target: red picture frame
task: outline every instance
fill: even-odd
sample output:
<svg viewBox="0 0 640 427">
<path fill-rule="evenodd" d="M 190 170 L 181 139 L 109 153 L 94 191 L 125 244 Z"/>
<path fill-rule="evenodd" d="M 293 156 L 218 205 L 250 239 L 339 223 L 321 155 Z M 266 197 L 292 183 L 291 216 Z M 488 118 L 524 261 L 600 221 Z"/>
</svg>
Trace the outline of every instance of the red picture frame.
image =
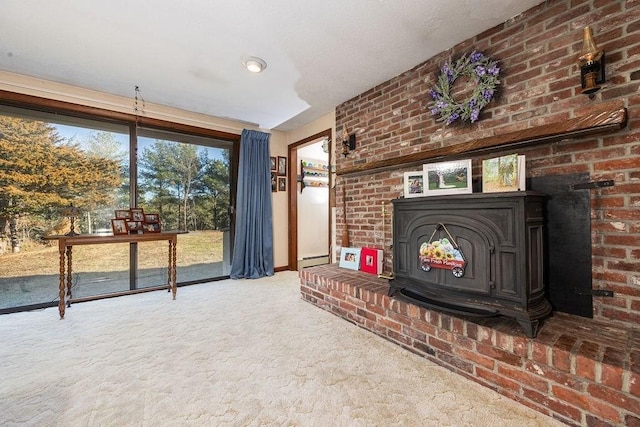
<svg viewBox="0 0 640 427">
<path fill-rule="evenodd" d="M 383 250 L 378 248 L 362 247 L 361 251 L 360 262 L 360 270 L 367 273 L 374 274 L 381 274 L 383 269 Z"/>
</svg>

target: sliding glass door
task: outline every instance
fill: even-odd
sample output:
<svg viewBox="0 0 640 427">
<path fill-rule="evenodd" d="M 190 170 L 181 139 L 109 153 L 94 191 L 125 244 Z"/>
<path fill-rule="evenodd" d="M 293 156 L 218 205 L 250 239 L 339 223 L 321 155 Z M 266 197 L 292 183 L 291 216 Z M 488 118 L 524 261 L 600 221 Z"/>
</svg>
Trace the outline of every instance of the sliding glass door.
<svg viewBox="0 0 640 427">
<path fill-rule="evenodd" d="M 186 231 L 178 236 L 178 276 L 182 282 L 200 281 L 212 277 L 227 276 L 229 272 L 230 236 L 230 160 L 233 143 L 164 131 L 141 128 L 138 132 L 137 206 L 146 212 L 159 215 L 164 229 Z M 155 277 L 167 273 L 161 266 L 166 265 L 162 242 L 139 248 L 138 286 L 151 286 L 159 280 Z"/>
<path fill-rule="evenodd" d="M 80 234 L 111 234 L 115 210 L 142 209 L 145 214 L 158 216 L 158 229 L 185 231 L 178 237 L 178 284 L 200 282 L 225 277 L 228 273 L 230 246 L 231 168 L 233 142 L 161 129 L 141 128 L 129 123 L 69 116 L 0 105 L 0 313 L 56 304 L 58 296 L 59 255 L 56 241 L 44 240 L 44 236 L 68 233 L 71 229 Z M 145 242 L 138 244 L 117 244 L 78 246 L 73 248 L 73 298 L 88 298 L 167 285 L 167 242 Z M 78 209 L 73 216 L 69 215 L 71 206 Z"/>
</svg>

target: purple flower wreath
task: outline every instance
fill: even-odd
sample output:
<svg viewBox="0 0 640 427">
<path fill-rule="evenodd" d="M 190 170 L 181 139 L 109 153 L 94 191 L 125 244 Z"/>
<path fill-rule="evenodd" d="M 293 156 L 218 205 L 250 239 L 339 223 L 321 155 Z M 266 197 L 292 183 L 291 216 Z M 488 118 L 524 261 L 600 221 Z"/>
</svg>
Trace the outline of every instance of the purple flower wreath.
<svg viewBox="0 0 640 427">
<path fill-rule="evenodd" d="M 428 104 L 432 114 L 441 116 L 436 120 L 451 124 L 457 120 L 474 122 L 478 120 L 480 112 L 494 97 L 496 86 L 500 83 L 499 78 L 500 69 L 497 62 L 477 51 L 473 51 L 469 56 L 464 55 L 454 63 L 448 61 L 442 67 L 435 86 L 430 92 L 433 101 Z M 459 102 L 453 99 L 451 92 L 454 83 L 460 76 L 465 76 L 475 82 L 475 87 L 470 97 L 463 101 Z"/>
</svg>

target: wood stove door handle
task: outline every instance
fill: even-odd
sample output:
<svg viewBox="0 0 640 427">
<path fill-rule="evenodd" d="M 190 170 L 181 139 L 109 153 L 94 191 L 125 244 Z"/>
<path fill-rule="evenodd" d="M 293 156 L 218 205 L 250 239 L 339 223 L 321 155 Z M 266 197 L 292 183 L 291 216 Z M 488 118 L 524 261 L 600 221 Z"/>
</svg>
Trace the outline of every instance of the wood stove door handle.
<svg viewBox="0 0 640 427">
<path fill-rule="evenodd" d="M 489 265 L 489 275 L 490 279 L 494 278 L 493 263 L 493 256 L 495 253 L 495 248 L 493 245 L 489 245 L 489 252 L 490 256 Z M 495 291 L 496 285 L 494 280 L 489 280 L 488 285 L 489 283 L 489 289 L 493 291 Z"/>
</svg>

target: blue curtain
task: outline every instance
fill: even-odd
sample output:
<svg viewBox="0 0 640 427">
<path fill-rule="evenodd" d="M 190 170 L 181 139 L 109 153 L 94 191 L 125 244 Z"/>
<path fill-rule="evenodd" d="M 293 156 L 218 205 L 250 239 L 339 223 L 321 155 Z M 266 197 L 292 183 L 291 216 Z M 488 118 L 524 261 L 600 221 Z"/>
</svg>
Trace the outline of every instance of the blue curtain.
<svg viewBox="0 0 640 427">
<path fill-rule="evenodd" d="M 236 229 L 231 267 L 230 277 L 234 279 L 249 278 L 253 279 L 274 275 L 273 244 L 272 205 L 269 139 L 270 134 L 246 129 L 241 134 L 238 176 L 238 184 L 236 210 Z"/>
</svg>

